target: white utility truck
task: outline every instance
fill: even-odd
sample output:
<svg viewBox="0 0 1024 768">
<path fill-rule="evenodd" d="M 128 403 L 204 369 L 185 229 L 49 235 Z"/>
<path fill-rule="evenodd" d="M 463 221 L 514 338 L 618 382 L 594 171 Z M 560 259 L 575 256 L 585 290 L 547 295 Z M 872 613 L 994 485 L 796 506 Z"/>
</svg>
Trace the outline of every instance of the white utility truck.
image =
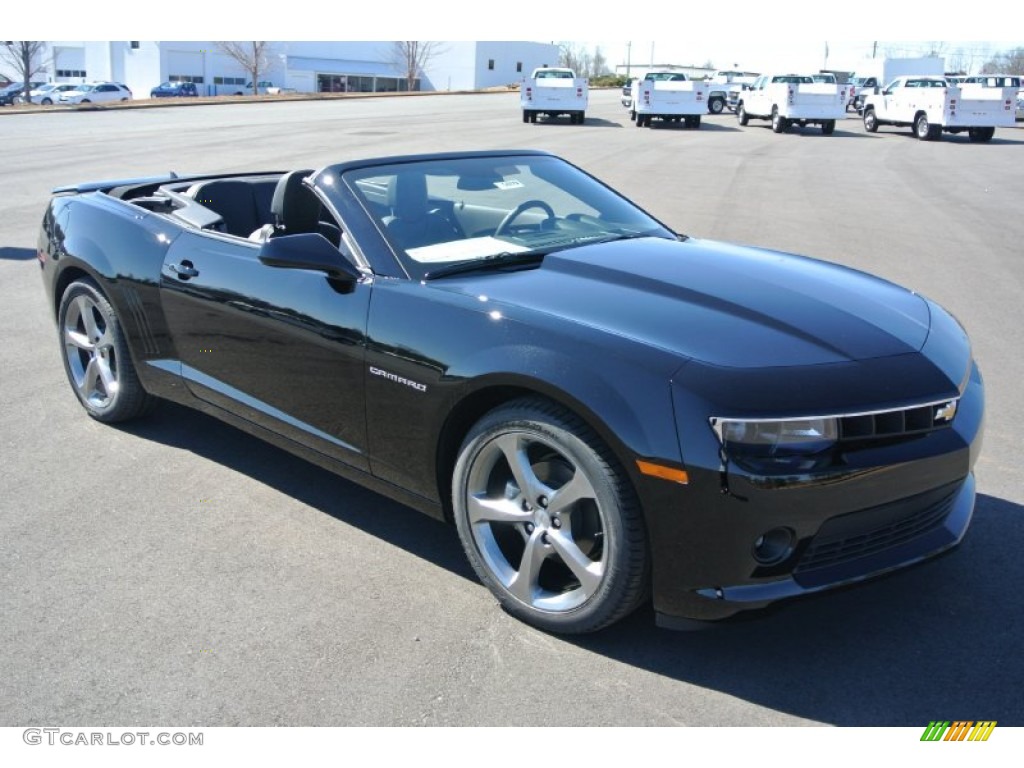
<svg viewBox="0 0 1024 768">
<path fill-rule="evenodd" d="M 632 83 L 631 94 L 630 116 L 635 122 L 637 127 L 650 126 L 653 119 L 676 123 L 683 121 L 686 127 L 699 128 L 701 120 L 701 115 L 707 112 L 707 85 L 702 81 L 691 80 L 683 73 L 675 71 L 651 71 Z"/>
<path fill-rule="evenodd" d="M 912 57 L 910 58 L 872 58 L 863 60 L 856 68 L 851 83 L 852 87 L 848 97 L 847 107 L 852 107 L 859 112 L 863 105 L 863 97 L 877 94 L 885 84 L 892 82 L 896 77 L 916 75 L 935 75 L 944 72 L 944 60 L 940 57 Z"/>
<path fill-rule="evenodd" d="M 774 133 L 782 133 L 794 124 L 802 126 L 813 124 L 820 125 L 823 133 L 828 135 L 833 133 L 838 119 L 845 119 L 847 85 L 832 83 L 815 83 L 810 75 L 782 74 L 759 76 L 748 90 L 742 91 L 737 102 L 736 113 L 740 125 L 747 125 L 750 119 L 770 119 Z"/>
<path fill-rule="evenodd" d="M 991 140 L 997 127 L 1012 127 L 1015 123 L 1016 89 L 1011 87 L 987 87 L 982 84 L 965 83 L 959 86 L 952 86 L 941 76 L 902 76 L 888 84 L 880 94 L 865 97 L 863 116 L 865 130 L 874 133 L 882 125 L 910 127 L 920 140 L 933 140 L 941 137 L 942 132 L 958 133 L 966 131 L 971 141 L 984 142 Z"/>
<path fill-rule="evenodd" d="M 705 79 L 708 86 L 708 111 L 713 114 L 720 114 L 727 105 L 736 103 L 735 95 L 757 79 L 759 73 L 748 72 L 733 70 L 719 70 L 712 77 Z"/>
<path fill-rule="evenodd" d="M 524 123 L 530 122 L 535 123 L 539 114 L 553 117 L 568 115 L 572 124 L 583 124 L 588 103 L 588 81 L 584 78 L 578 78 L 571 68 L 542 67 L 534 70 L 530 77 L 523 80 L 520 87 L 522 118 Z"/>
</svg>

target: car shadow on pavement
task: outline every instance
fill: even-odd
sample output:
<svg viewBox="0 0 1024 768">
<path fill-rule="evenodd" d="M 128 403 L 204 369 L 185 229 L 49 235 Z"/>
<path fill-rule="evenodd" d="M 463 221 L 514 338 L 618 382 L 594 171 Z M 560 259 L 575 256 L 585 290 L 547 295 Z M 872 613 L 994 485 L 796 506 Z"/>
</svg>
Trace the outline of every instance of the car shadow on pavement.
<svg viewBox="0 0 1024 768">
<path fill-rule="evenodd" d="M 463 554 L 454 528 L 347 480 L 209 416 L 173 403 L 162 401 L 156 411 L 146 419 L 113 426 L 135 436 L 187 451 L 246 475 L 298 501 L 407 551 L 468 580 L 479 583 Z"/>
<path fill-rule="evenodd" d="M 1020 587 L 1024 582 L 1024 506 L 980 494 L 972 524 L 962 545 L 947 556 L 866 584 L 798 600 L 695 631 L 677 632 L 657 628 L 649 606 L 595 635 L 555 638 L 581 649 L 653 673 L 813 721 L 848 726 L 923 726 L 935 719 L 997 720 L 1000 725 L 1024 725 L 1024 657 L 1018 652 L 1024 624 Z M 454 529 L 196 411 L 170 403 L 163 403 L 150 418 L 120 426 L 124 432 L 192 453 L 246 475 L 309 506 L 479 585 L 463 554 Z"/>
<path fill-rule="evenodd" d="M 787 604 L 774 610 L 692 632 L 674 632 L 653 628 L 653 611 L 648 608 L 601 633 L 574 641 L 577 645 L 623 663 L 810 720 L 844 726 L 926 726 L 930 720 L 995 720 L 1001 725 L 1024 726 L 1024 657 L 1020 652 L 1020 640 L 1024 635 L 1024 601 L 1020 598 L 1024 576 L 1024 526 L 1024 506 L 980 494 L 971 528 L 960 547 L 946 556 L 866 584 Z"/>
<path fill-rule="evenodd" d="M 37 255 L 35 249 L 11 247 L 0 247 L 0 260 L 22 261 L 26 261 L 35 259 Z"/>
</svg>

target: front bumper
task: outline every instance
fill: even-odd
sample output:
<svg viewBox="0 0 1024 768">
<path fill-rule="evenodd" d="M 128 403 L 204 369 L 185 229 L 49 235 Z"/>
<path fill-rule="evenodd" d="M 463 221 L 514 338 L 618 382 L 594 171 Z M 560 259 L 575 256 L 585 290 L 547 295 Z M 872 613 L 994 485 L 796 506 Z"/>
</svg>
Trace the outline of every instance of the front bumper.
<svg viewBox="0 0 1024 768">
<path fill-rule="evenodd" d="M 731 464 L 722 467 L 716 441 L 686 443 L 699 461 L 688 460 L 690 485 L 678 487 L 672 500 L 662 496 L 658 513 L 648 515 L 653 563 L 653 594 L 660 625 L 671 626 L 676 618 L 716 620 L 782 600 L 858 582 L 918 563 L 956 546 L 964 536 L 972 518 L 976 494 L 973 467 L 983 440 L 984 388 L 979 370 L 973 365 L 954 420 L 948 427 L 929 433 L 843 451 L 829 469 L 782 475 L 758 475 Z M 773 534 L 792 537 L 777 561 L 765 562 L 757 543 Z"/>
</svg>

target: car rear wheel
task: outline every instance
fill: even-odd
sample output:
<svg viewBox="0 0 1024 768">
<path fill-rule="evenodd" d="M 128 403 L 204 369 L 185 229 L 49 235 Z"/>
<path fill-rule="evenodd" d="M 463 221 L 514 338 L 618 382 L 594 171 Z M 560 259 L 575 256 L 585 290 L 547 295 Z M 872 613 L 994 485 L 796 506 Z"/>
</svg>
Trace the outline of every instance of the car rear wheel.
<svg viewBox="0 0 1024 768">
<path fill-rule="evenodd" d="M 836 120 L 826 120 L 821 125 L 822 133 L 825 135 L 829 135 L 833 134 L 836 126 Z"/>
<path fill-rule="evenodd" d="M 771 119 L 772 130 L 776 133 L 781 133 L 786 131 L 789 127 L 788 120 L 780 115 L 777 107 L 773 107 Z"/>
<path fill-rule="evenodd" d="M 578 417 L 557 405 L 537 398 L 515 400 L 488 413 L 472 428 L 462 445 L 453 475 L 453 507 L 460 540 L 477 575 L 507 612 L 540 629 L 569 634 L 590 633 L 617 621 L 635 609 L 645 596 L 648 578 L 646 536 L 635 494 L 608 448 Z"/>
<path fill-rule="evenodd" d="M 715 114 L 719 114 L 724 110 L 725 102 L 723 98 L 719 96 L 715 96 L 708 100 L 708 108 L 710 113 Z"/>
<path fill-rule="evenodd" d="M 102 422 L 112 423 L 133 419 L 149 411 L 156 400 L 142 388 L 132 362 L 124 334 L 114 308 L 93 282 L 83 279 L 71 283 L 64 292 L 60 303 L 58 319 L 65 370 L 72 388 L 89 415 Z"/>
<path fill-rule="evenodd" d="M 40 103 L 43 105 L 52 105 L 53 101 L 49 98 L 47 97 L 42 99 Z"/>
</svg>

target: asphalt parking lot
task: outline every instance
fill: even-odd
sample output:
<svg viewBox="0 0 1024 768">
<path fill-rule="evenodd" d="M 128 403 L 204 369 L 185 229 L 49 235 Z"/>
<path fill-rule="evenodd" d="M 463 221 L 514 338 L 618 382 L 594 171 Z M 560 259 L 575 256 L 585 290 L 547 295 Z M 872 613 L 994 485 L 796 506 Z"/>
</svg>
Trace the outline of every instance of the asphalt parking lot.
<svg viewBox="0 0 1024 768">
<path fill-rule="evenodd" d="M 1 115 L 4 158 L 0 184 L 0 321 L 7 342 L 0 414 L 0 725 L 731 725 L 925 725 L 932 719 L 997 720 L 1000 725 L 1024 726 L 1024 663 L 1018 650 L 1024 631 L 1024 473 L 1021 456 L 1024 305 L 1023 128 L 998 130 L 991 144 L 971 144 L 965 135 L 922 143 L 898 128 L 867 135 L 853 114 L 828 138 L 814 127 L 776 136 L 765 121 L 741 129 L 732 115 L 706 116 L 700 130 L 633 127 L 613 90 L 593 94 L 586 124 L 520 122 L 517 93 Z M 516 147 L 548 149 L 584 167 L 681 232 L 798 252 L 877 273 L 938 300 L 967 326 L 987 383 L 986 441 L 977 466 L 979 502 L 964 545 L 947 557 L 885 579 L 700 632 L 676 633 L 656 629 L 649 609 L 593 637 L 567 639 L 546 635 L 505 616 L 465 563 L 455 531 L 198 414 L 168 405 L 143 422 L 116 429 L 88 420 L 67 386 L 35 259 L 38 224 L 50 190 L 59 184 L 178 171 L 288 170 L 383 154 Z"/>
</svg>

